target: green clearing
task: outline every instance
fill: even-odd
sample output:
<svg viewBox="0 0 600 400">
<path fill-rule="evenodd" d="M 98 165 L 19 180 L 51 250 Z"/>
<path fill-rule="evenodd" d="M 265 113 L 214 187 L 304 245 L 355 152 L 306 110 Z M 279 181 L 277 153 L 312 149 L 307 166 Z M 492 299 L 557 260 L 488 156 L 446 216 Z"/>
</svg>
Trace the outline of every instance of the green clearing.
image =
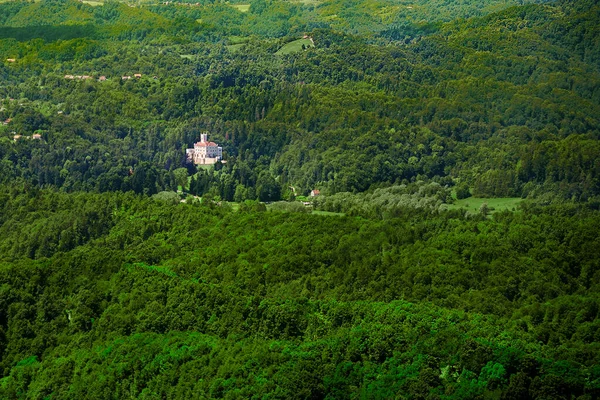
<svg viewBox="0 0 600 400">
<path fill-rule="evenodd" d="M 454 204 L 449 204 L 447 209 L 458 209 L 463 208 L 471 212 L 478 212 L 482 204 L 486 203 L 492 212 L 508 210 L 516 210 L 517 206 L 523 200 L 520 198 L 478 198 L 471 197 L 464 199 L 456 200 Z"/>
<path fill-rule="evenodd" d="M 280 55 L 290 54 L 301 51 L 303 44 L 306 48 L 311 47 L 315 47 L 310 39 L 299 39 L 294 41 L 293 41 L 286 44 L 278 50 L 275 54 Z"/>
<path fill-rule="evenodd" d="M 232 35 L 228 37 L 228 41 L 230 45 L 238 44 L 242 44 L 248 42 L 250 38 L 246 36 L 242 36 Z"/>
<path fill-rule="evenodd" d="M 226 47 L 230 52 L 234 53 L 238 51 L 243 47 L 245 43 L 236 43 L 238 44 L 227 45 Z"/>
<path fill-rule="evenodd" d="M 312 211 L 312 214 L 326 216 L 345 216 L 345 213 L 333 212 L 325 211 L 321 211 L 315 210 L 317 211 Z"/>
<path fill-rule="evenodd" d="M 321 4 L 321 1 L 317 0 L 290 0 L 291 3 L 299 3 L 305 5 L 317 5 Z"/>
<path fill-rule="evenodd" d="M 89 5 L 96 7 L 97 6 L 103 6 L 105 2 L 101 1 L 83 0 L 82 2 Z"/>
<path fill-rule="evenodd" d="M 235 8 L 239 11 L 245 13 L 249 11 L 250 5 L 251 4 L 237 4 L 233 5 L 230 5 Z"/>
<path fill-rule="evenodd" d="M 194 55 L 190 54 L 181 54 L 180 57 L 183 58 L 191 60 L 194 59 Z"/>
</svg>

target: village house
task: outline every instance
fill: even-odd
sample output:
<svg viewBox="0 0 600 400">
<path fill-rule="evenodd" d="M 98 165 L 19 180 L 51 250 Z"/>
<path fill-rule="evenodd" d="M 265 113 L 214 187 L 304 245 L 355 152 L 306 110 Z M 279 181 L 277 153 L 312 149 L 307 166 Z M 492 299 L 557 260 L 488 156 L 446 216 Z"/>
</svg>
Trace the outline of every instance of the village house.
<svg viewBox="0 0 600 400">
<path fill-rule="evenodd" d="M 127 80 L 131 79 L 131 76 L 122 76 L 122 80 Z"/>
<path fill-rule="evenodd" d="M 33 134 L 32 137 L 33 140 L 41 140 L 42 137 L 41 134 Z"/>
<path fill-rule="evenodd" d="M 12 58 L 9 58 L 5 61 L 13 63 L 16 62 L 16 59 Z"/>
<path fill-rule="evenodd" d="M 320 195 L 320 191 L 317 189 L 313 189 L 310 194 L 311 197 L 315 197 Z"/>
<path fill-rule="evenodd" d="M 186 149 L 186 153 L 188 161 L 198 165 L 211 165 L 222 159 L 222 147 L 219 147 L 216 143 L 207 141 L 208 133 L 202 133 L 200 142 L 195 143 L 193 148 Z"/>
<path fill-rule="evenodd" d="M 105 81 L 107 80 L 106 76 L 100 76 L 98 80 L 101 81 Z"/>
<path fill-rule="evenodd" d="M 134 74 L 134 77 L 139 79 L 140 78 L 142 77 L 142 74 L 141 74 L 137 73 L 139 74 Z"/>
</svg>

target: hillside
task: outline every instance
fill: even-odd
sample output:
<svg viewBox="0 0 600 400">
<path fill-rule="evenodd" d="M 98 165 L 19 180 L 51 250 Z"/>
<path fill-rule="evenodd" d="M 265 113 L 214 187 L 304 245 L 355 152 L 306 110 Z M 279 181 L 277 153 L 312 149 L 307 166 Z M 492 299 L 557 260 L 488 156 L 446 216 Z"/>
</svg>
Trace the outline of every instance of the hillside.
<svg viewBox="0 0 600 400">
<path fill-rule="evenodd" d="M 280 399 L 413 398 L 592 399 L 600 397 L 598 231 L 600 212 L 600 8 L 595 0 L 522 1 L 352 0 L 310 1 L 254 0 L 248 3 L 176 2 L 0 1 L 0 397 L 10 399 L 51 398 L 265 398 Z M 210 166 L 187 162 L 186 152 L 203 134 L 223 149 L 223 159 Z"/>
<path fill-rule="evenodd" d="M 203 188 L 231 201 L 237 186 L 253 187 L 262 171 L 277 182 L 284 193 L 288 185 L 299 186 L 304 193 L 317 186 L 329 193 L 366 190 L 373 185 L 424 179 L 447 183 L 466 182 L 481 196 L 538 196 L 550 191 L 568 199 L 598 195 L 597 137 L 598 109 L 597 29 L 593 23 L 598 8 L 566 14 L 560 5 L 535 5 L 513 8 L 483 17 L 441 25 L 437 31 L 415 39 L 410 43 L 369 44 L 367 39 L 318 28 L 312 34 L 316 47 L 282 58 L 274 54 L 282 47 L 281 40 L 250 38 L 236 53 L 224 52 L 222 42 L 216 42 L 212 28 L 202 28 L 194 20 L 154 18 L 155 24 L 138 24 L 150 12 L 113 4 L 112 25 L 85 25 L 93 36 L 57 41 L 3 40 L 2 53 L 19 60 L 2 65 L 4 97 L 20 99 L 18 105 L 6 99 L 1 118 L 14 120 L 4 131 L 28 134 L 40 129 L 44 132 L 45 146 L 22 145 L 33 154 L 39 154 L 39 163 L 18 164 L 10 154 L 20 150 L 7 140 L 2 153 L 14 161 L 4 164 L 6 179 L 37 176 L 40 183 L 75 189 L 96 188 L 103 191 L 102 180 L 123 181 L 123 172 L 140 161 L 148 161 L 162 178 L 156 190 L 169 187 L 167 170 L 184 166 L 182 148 L 197 139 L 199 129 L 208 129 L 216 140 L 223 144 L 232 161 Z M 65 82 L 63 75 L 109 76 L 108 82 Z M 138 72 L 158 79 L 121 85 L 120 76 Z M 566 36 L 555 33 L 566 26 L 576 26 Z M 139 150 L 135 157 L 127 160 L 129 145 Z M 194 26 L 183 40 L 180 35 L 190 23 Z M 588 33 L 574 46 L 579 31 Z M 127 19 L 139 30 L 125 28 Z M 127 40 L 133 37 L 145 38 L 139 43 Z M 63 152 L 67 144 L 72 150 L 69 156 Z M 42 91 L 33 89 L 42 82 Z"/>
<path fill-rule="evenodd" d="M 409 397 L 446 396 L 453 398 L 534 398 L 573 395 L 598 396 L 598 301 L 598 211 L 581 207 L 530 208 L 519 214 L 501 213 L 492 218 L 466 217 L 460 212 L 435 213 L 412 211 L 412 216 L 385 221 L 276 212 L 235 212 L 209 205 L 170 205 L 132 194 L 65 194 L 49 191 L 13 191 L 3 198 L 1 238 L 2 372 L 0 391 L 4 398 L 38 397 L 79 398 L 149 398 L 197 396 L 211 398 L 270 397 L 281 398 L 323 398 L 327 396 L 385 398 L 399 392 Z"/>
</svg>

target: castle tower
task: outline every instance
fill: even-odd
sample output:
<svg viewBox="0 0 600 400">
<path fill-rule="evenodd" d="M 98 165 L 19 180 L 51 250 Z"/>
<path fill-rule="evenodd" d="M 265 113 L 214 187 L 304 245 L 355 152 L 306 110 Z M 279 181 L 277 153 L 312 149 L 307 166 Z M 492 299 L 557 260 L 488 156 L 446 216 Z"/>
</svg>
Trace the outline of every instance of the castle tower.
<svg viewBox="0 0 600 400">
<path fill-rule="evenodd" d="M 201 136 L 201 142 L 207 142 L 207 138 L 208 134 L 206 133 L 202 133 Z"/>
</svg>

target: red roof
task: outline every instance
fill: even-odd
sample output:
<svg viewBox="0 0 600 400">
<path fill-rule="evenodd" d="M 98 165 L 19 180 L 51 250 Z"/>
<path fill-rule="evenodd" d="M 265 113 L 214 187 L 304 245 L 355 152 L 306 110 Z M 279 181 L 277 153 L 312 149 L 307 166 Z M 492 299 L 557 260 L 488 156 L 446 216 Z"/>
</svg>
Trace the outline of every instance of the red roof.
<svg viewBox="0 0 600 400">
<path fill-rule="evenodd" d="M 212 147 L 217 147 L 217 144 L 213 142 L 199 142 L 195 143 L 195 147 L 196 146 L 206 147 L 204 146 Z"/>
</svg>

